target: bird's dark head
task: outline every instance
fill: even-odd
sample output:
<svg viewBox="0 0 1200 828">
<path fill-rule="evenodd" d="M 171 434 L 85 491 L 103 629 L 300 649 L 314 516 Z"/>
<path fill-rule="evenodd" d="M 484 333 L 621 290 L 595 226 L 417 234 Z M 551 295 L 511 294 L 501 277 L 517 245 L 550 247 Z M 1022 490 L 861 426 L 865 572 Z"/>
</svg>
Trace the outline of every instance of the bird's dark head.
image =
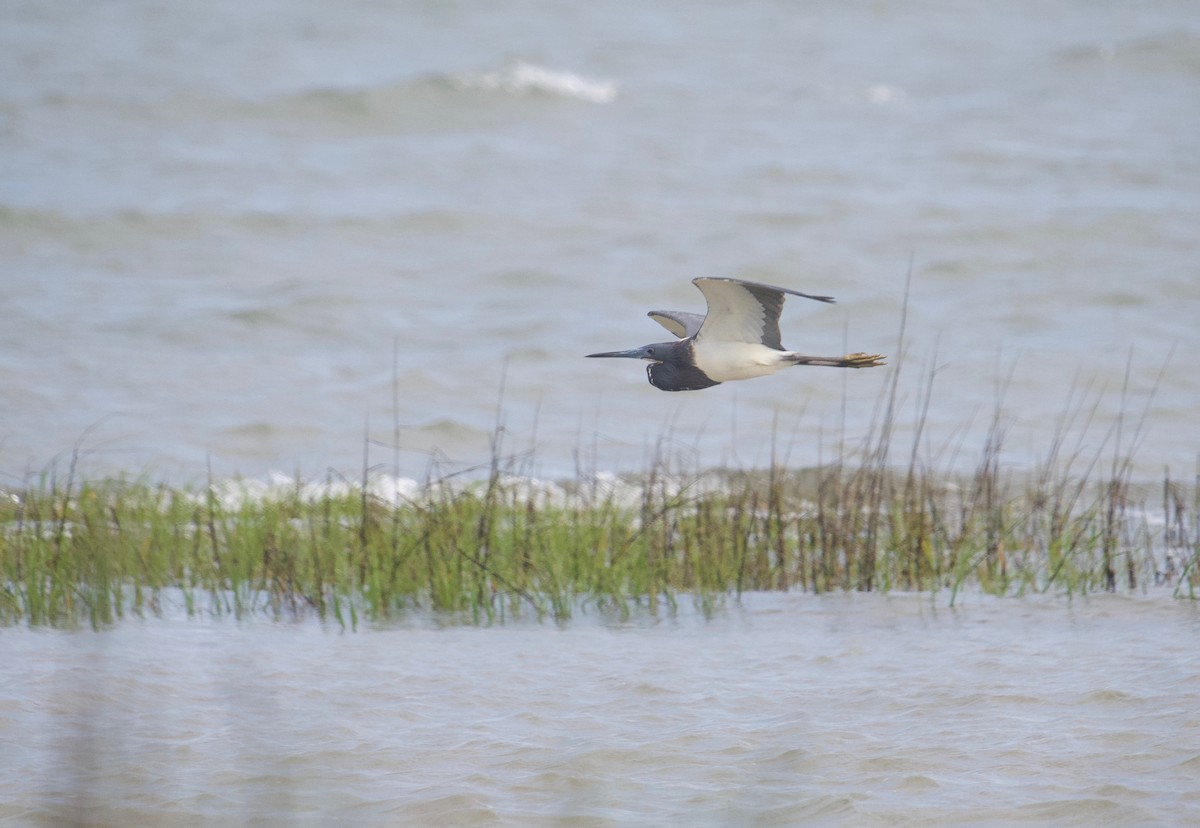
<svg viewBox="0 0 1200 828">
<path fill-rule="evenodd" d="M 643 359 L 652 362 L 647 367 L 648 380 L 654 387 L 667 391 L 697 390 L 718 385 L 693 364 L 691 339 L 677 341 L 651 344 L 629 350 L 592 354 L 588 357 L 613 357 Z"/>
</svg>

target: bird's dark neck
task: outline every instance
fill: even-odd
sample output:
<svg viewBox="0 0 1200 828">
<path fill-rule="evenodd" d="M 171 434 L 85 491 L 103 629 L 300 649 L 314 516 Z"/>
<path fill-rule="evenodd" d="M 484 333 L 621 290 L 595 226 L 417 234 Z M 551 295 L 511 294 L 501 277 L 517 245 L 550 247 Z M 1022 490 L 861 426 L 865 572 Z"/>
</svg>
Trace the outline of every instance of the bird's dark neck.
<svg viewBox="0 0 1200 828">
<path fill-rule="evenodd" d="M 650 384 L 661 390 L 671 391 L 699 390 L 720 384 L 710 378 L 694 364 L 691 340 L 684 340 L 667 361 L 650 363 L 647 367 L 647 373 Z"/>
</svg>

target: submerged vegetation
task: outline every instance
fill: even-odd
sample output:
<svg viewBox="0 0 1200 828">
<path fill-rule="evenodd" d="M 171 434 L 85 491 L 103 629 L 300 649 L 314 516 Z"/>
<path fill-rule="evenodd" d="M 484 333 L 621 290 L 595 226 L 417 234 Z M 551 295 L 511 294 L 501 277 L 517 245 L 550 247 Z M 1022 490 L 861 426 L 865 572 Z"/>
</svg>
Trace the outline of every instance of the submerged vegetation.
<svg viewBox="0 0 1200 828">
<path fill-rule="evenodd" d="M 1006 472 L 998 461 L 1001 428 L 994 427 L 975 474 L 958 478 L 924 472 L 916 460 L 897 471 L 878 447 L 857 464 L 839 463 L 803 470 L 714 471 L 685 474 L 661 460 L 640 476 L 591 475 L 560 483 L 537 481 L 496 460 L 485 478 L 462 483 L 451 477 L 424 484 L 366 471 L 361 481 L 227 481 L 193 489 L 121 481 L 79 482 L 72 471 L 0 495 L 0 624 L 104 626 L 130 614 L 141 617 L 165 611 L 285 617 L 313 615 L 347 627 L 423 610 L 484 624 L 517 615 L 564 620 L 579 609 L 619 613 L 673 606 L 682 594 L 709 610 L 731 595 L 751 590 L 949 591 L 951 601 L 963 586 L 993 594 L 1080 593 L 1166 587 L 1178 596 L 1195 597 L 1200 546 L 1195 490 L 1168 478 L 1152 489 L 1130 483 L 1127 464 L 1100 478 L 1056 472 L 1056 463 L 1020 476 Z"/>
</svg>

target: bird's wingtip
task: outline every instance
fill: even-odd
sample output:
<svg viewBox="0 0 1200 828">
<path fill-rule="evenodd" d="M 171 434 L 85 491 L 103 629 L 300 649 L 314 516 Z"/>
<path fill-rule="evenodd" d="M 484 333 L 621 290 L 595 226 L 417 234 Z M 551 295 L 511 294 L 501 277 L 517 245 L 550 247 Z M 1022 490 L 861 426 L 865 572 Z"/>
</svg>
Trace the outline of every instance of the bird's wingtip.
<svg viewBox="0 0 1200 828">
<path fill-rule="evenodd" d="M 692 283 L 702 290 L 700 283 L 706 281 L 715 281 L 739 284 L 748 288 L 757 288 L 800 297 L 827 303 L 836 303 L 836 299 L 831 296 L 813 295 L 789 288 L 758 282 L 730 277 L 697 277 L 692 279 Z"/>
</svg>

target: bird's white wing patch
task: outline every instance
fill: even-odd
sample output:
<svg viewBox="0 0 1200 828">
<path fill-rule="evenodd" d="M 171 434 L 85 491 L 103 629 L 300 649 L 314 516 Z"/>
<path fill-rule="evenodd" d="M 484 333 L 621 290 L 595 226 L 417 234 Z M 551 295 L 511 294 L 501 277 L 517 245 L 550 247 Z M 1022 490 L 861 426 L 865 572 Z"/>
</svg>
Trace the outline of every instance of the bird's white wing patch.
<svg viewBox="0 0 1200 828">
<path fill-rule="evenodd" d="M 699 278 L 693 281 L 705 296 L 708 307 L 707 315 L 697 335 L 697 339 L 763 344 L 773 348 L 780 348 L 778 320 L 784 297 L 781 292 L 734 280 Z"/>
</svg>

